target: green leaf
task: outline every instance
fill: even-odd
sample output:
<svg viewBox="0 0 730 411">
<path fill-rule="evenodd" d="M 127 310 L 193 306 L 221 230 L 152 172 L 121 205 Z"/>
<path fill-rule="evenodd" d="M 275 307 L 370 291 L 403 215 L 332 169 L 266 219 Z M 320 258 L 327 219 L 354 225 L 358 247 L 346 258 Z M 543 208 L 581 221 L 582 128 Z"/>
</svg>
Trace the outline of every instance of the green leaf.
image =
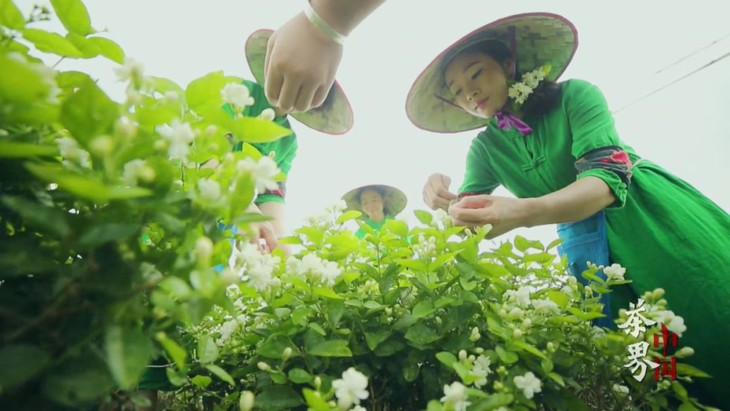
<svg viewBox="0 0 730 411">
<path fill-rule="evenodd" d="M 427 317 L 431 314 L 437 310 L 429 300 L 425 300 L 416 304 L 413 309 L 412 312 L 413 317 L 417 319 Z"/>
<path fill-rule="evenodd" d="M 554 240 L 550 243 L 548 245 L 545 249 L 545 251 L 548 251 L 556 247 L 562 243 L 563 241 L 563 240 L 559 238 Z"/>
<path fill-rule="evenodd" d="M 422 223 L 426 225 L 430 225 L 432 223 L 433 219 L 433 215 L 430 213 L 426 211 L 422 210 L 414 210 L 414 213 L 418 220 Z"/>
<path fill-rule="evenodd" d="M 327 305 L 328 309 L 327 314 L 327 318 L 331 328 L 335 329 L 338 328 L 339 323 L 341 319 L 345 312 L 345 306 L 343 302 L 337 301 L 329 301 Z"/>
<path fill-rule="evenodd" d="M 212 373 L 225 382 L 232 386 L 235 386 L 235 383 L 232 377 L 222 368 L 216 365 L 212 364 L 207 364 L 209 365 L 204 366 Z"/>
<path fill-rule="evenodd" d="M 179 278 L 175 277 L 168 277 L 159 284 L 159 287 L 169 292 L 173 296 L 178 299 L 183 299 L 189 296 L 192 291 L 188 283 Z"/>
<path fill-rule="evenodd" d="M 0 141 L 0 158 L 24 158 L 41 156 L 48 157 L 58 155 L 58 151 L 57 147 L 49 146 L 44 146 L 36 144 L 5 141 Z"/>
<path fill-rule="evenodd" d="M 370 350 L 375 350 L 377 346 L 387 339 L 392 335 L 392 331 L 388 329 L 378 329 L 371 332 L 365 331 L 363 332 L 365 336 L 366 342 Z"/>
<path fill-rule="evenodd" d="M 34 44 L 36 48 L 40 51 L 53 54 L 64 57 L 75 58 L 83 57 L 83 53 L 74 46 L 72 42 L 58 34 L 39 29 L 24 29 L 22 32 L 23 37 L 28 41 Z"/>
<path fill-rule="evenodd" d="M 680 411 L 699 411 L 699 409 L 693 405 L 693 404 L 688 401 L 685 401 L 679 406 L 677 410 Z"/>
<path fill-rule="evenodd" d="M 0 388 L 5 392 L 11 388 L 22 384 L 39 374 L 49 364 L 51 357 L 47 352 L 37 347 L 30 345 L 8 345 L 0 349 Z"/>
<path fill-rule="evenodd" d="M 265 340 L 257 350 L 258 354 L 265 358 L 272 359 L 282 359 L 283 352 L 287 348 L 292 348 L 292 356 L 299 355 L 300 352 L 296 345 L 288 337 L 281 335 L 272 335 Z"/>
<path fill-rule="evenodd" d="M 223 104 L 221 93 L 222 88 L 228 83 L 221 70 L 216 72 L 212 72 L 189 83 L 185 92 L 185 99 L 190 108 L 196 111 L 200 108 L 207 106 L 216 107 L 224 114 L 223 110 L 220 108 Z"/>
<path fill-rule="evenodd" d="M 325 330 L 318 324 L 313 322 L 313 323 L 308 324 L 308 327 L 316 332 L 322 336 L 326 336 L 327 334 Z"/>
<path fill-rule="evenodd" d="M 313 380 L 313 376 L 306 371 L 300 368 L 294 368 L 289 371 L 288 374 L 289 379 L 294 383 L 299 384 L 303 384 L 308 383 Z"/>
<path fill-rule="evenodd" d="M 231 132 L 238 138 L 246 142 L 253 143 L 265 143 L 274 141 L 292 134 L 291 130 L 275 123 L 261 118 L 243 117 L 235 120 L 232 125 Z"/>
<path fill-rule="evenodd" d="M 403 259 L 396 261 L 401 266 L 409 268 L 416 271 L 422 271 L 420 272 L 426 271 L 427 267 L 426 263 L 424 261 L 418 260 Z"/>
<path fill-rule="evenodd" d="M 410 328 L 405 334 L 406 339 L 415 343 L 419 345 L 426 345 L 436 341 L 442 338 L 438 333 L 429 327 L 422 323 L 418 323 Z"/>
<path fill-rule="evenodd" d="M 542 359 L 547 360 L 548 358 L 547 356 L 535 347 L 523 341 L 519 340 L 514 340 L 510 342 L 510 346 L 513 346 L 524 350 Z"/>
<path fill-rule="evenodd" d="M 291 386 L 287 385 L 268 385 L 262 392 L 256 396 L 255 402 L 257 410 L 258 409 L 269 411 L 277 411 L 290 409 L 294 409 L 303 404 L 301 396 L 295 392 Z"/>
<path fill-rule="evenodd" d="M 303 391 L 304 398 L 308 407 L 312 411 L 330 411 L 331 408 L 318 392 L 305 388 Z"/>
<path fill-rule="evenodd" d="M 448 366 L 448 367 L 452 367 L 454 363 L 458 362 L 458 361 L 457 357 L 453 354 L 449 352 L 440 352 L 436 354 L 436 358 L 444 364 Z"/>
<path fill-rule="evenodd" d="M 187 352 L 181 347 L 173 340 L 166 336 L 164 333 L 161 332 L 156 335 L 156 338 L 168 354 L 177 365 L 178 369 L 182 370 L 185 366 L 187 356 Z"/>
<path fill-rule="evenodd" d="M 110 60 L 123 65 L 125 58 L 125 53 L 123 49 L 115 42 L 109 39 L 102 37 L 88 37 L 87 39 L 94 47 L 98 48 L 100 55 Z"/>
<path fill-rule="evenodd" d="M 51 3 L 58 17 L 66 29 L 70 32 L 83 36 L 93 33 L 94 30 L 91 26 L 90 18 L 87 9 L 81 0 L 51 0 Z"/>
<path fill-rule="evenodd" d="M 402 237 L 406 237 L 408 234 L 408 226 L 405 222 L 398 220 L 392 219 L 386 221 L 383 228 L 390 232 Z"/>
<path fill-rule="evenodd" d="M 551 372 L 553 370 L 554 366 L 553 362 L 549 359 L 543 359 L 541 362 L 541 366 L 543 370 L 547 373 L 547 372 Z"/>
<path fill-rule="evenodd" d="M 677 374 L 682 375 L 696 377 L 705 378 L 709 378 L 711 376 L 695 367 L 685 363 L 677 363 Z"/>
<path fill-rule="evenodd" d="M 516 362 L 519 360 L 519 356 L 515 353 L 514 352 L 505 350 L 503 347 L 498 345 L 495 350 L 498 356 L 501 360 L 507 364 L 511 364 Z"/>
<path fill-rule="evenodd" d="M 9 57 L 4 53 L 0 53 L 0 98 L 3 102 L 4 106 L 10 103 L 14 103 L 20 105 L 29 105 L 46 99 L 50 96 L 51 86 L 40 70 L 38 70 L 34 63 L 26 63 Z M 4 108 L 5 111 L 10 108 Z"/>
<path fill-rule="evenodd" d="M 60 167 L 27 163 L 26 168 L 39 178 L 49 183 L 57 183 L 60 189 L 71 192 L 81 198 L 99 202 L 103 202 L 111 200 L 122 200 L 142 197 L 152 195 L 149 190 L 137 187 L 129 187 L 107 186 L 95 179 L 77 174 L 73 174 Z"/>
<path fill-rule="evenodd" d="M 110 370 L 114 378 L 121 388 L 128 389 L 135 385 L 144 372 L 152 354 L 152 347 L 149 340 L 140 328 L 125 328 L 118 326 L 111 326 L 107 328 L 105 335 L 105 343 L 106 355 Z"/>
<path fill-rule="evenodd" d="M 335 300 L 343 300 L 344 298 L 331 289 L 322 287 L 318 287 L 314 289 L 314 294 Z"/>
<path fill-rule="evenodd" d="M 600 312 L 585 312 L 577 308 L 573 307 L 568 307 L 568 311 L 573 314 L 577 317 L 582 320 L 591 320 L 605 317 L 605 315 Z"/>
<path fill-rule="evenodd" d="M 107 365 L 97 355 L 84 355 L 70 358 L 58 365 L 54 369 L 44 376 L 43 387 L 43 395 L 53 401 L 74 409 L 80 409 L 107 395 L 114 389 L 115 385 Z"/>
<path fill-rule="evenodd" d="M 0 198 L 0 201 L 12 210 L 19 214 L 23 218 L 23 223 L 42 231 L 50 232 L 64 239 L 71 230 L 66 218 L 67 214 L 57 209 L 44 206 L 35 201 L 30 201 L 20 197 L 15 197 L 5 196 Z"/>
<path fill-rule="evenodd" d="M 547 290 L 547 296 L 557 305 L 562 309 L 568 305 L 570 301 L 570 297 L 565 293 L 561 291 L 553 290 Z"/>
<path fill-rule="evenodd" d="M 308 352 L 308 354 L 316 356 L 327 357 L 352 357 L 352 353 L 348 346 L 348 342 L 344 340 L 330 340 L 318 344 L 311 348 Z"/>
<path fill-rule="evenodd" d="M 82 58 L 92 58 L 97 56 L 100 54 L 100 50 L 98 46 L 94 43 L 90 41 L 85 37 L 81 35 L 74 33 L 68 33 L 66 37 L 82 54 Z"/>
<path fill-rule="evenodd" d="M 357 218 L 361 216 L 362 214 L 363 213 L 357 210 L 348 210 L 337 218 L 337 224 L 343 224 L 343 223 Z"/>
<path fill-rule="evenodd" d="M 408 382 L 412 382 L 416 380 L 420 373 L 420 368 L 417 363 L 409 362 L 403 366 L 403 371 L 402 371 L 404 379 Z"/>
<path fill-rule="evenodd" d="M 119 106 L 113 102 L 92 80 L 88 79 L 82 83 L 77 91 L 62 104 L 60 121 L 82 145 L 87 146 L 90 141 L 98 135 L 111 133 L 115 122 L 119 116 Z"/>
<path fill-rule="evenodd" d="M 207 364 L 215 362 L 218 357 L 219 353 L 218 347 L 210 336 L 205 336 L 198 339 L 198 353 L 199 361 L 203 364 Z"/>
<path fill-rule="evenodd" d="M 8 27 L 12 29 L 21 30 L 25 27 L 25 19 L 20 10 L 16 6 L 12 0 L 0 0 L 0 26 Z"/>
<path fill-rule="evenodd" d="M 212 382 L 212 380 L 210 377 L 201 375 L 197 375 L 191 379 L 191 382 L 195 385 L 199 387 L 204 389 L 208 387 Z"/>
<path fill-rule="evenodd" d="M 549 372 L 547 375 L 556 382 L 562 387 L 565 387 L 565 383 L 562 377 L 558 374 L 554 372 Z"/>
</svg>

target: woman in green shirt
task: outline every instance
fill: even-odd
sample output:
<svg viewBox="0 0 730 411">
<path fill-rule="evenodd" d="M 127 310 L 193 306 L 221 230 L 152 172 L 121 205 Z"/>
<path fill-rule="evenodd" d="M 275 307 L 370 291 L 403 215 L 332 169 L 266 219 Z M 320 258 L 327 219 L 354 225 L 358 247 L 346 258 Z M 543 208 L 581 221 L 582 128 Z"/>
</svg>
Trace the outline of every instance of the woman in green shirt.
<svg viewBox="0 0 730 411">
<path fill-rule="evenodd" d="M 391 220 L 404 209 L 407 203 L 407 199 L 404 193 L 400 190 L 394 187 L 387 185 L 366 185 L 351 190 L 345 194 L 342 198 L 347 204 L 347 209 L 356 210 L 362 212 L 364 223 L 377 231 L 380 230 L 387 220 Z M 361 228 L 354 234 L 359 238 L 364 238 L 366 232 Z"/>
<path fill-rule="evenodd" d="M 424 187 L 424 198 L 430 207 L 448 209 L 455 224 L 473 226 L 492 224 L 492 238 L 515 228 L 557 223 L 560 237 L 565 239 L 560 252 L 567 254 L 572 274 L 579 275 L 589 261 L 606 266 L 614 262 L 626 267 L 626 277 L 633 283 L 618 288 L 611 295 L 613 310 L 630 307 L 644 292 L 662 287 L 673 311 L 684 318 L 687 329 L 681 337 L 681 345 L 694 347 L 697 355 L 685 360 L 715 377 L 702 383 L 702 401 L 719 405 L 730 404 L 723 374 L 730 366 L 725 344 L 730 335 L 730 215 L 686 182 L 640 156 L 618 136 L 607 104 L 599 88 L 581 79 L 555 83 L 572 58 L 578 43 L 574 25 L 554 14 L 534 13 L 509 17 L 477 29 L 441 53 L 416 80 L 408 97 L 407 113 L 412 122 L 422 129 L 440 132 L 457 132 L 486 126 L 473 141 L 467 157 L 465 178 L 458 195 L 449 192 L 449 177 L 434 173 Z M 501 184 L 518 198 L 492 196 L 492 191 Z"/>
</svg>

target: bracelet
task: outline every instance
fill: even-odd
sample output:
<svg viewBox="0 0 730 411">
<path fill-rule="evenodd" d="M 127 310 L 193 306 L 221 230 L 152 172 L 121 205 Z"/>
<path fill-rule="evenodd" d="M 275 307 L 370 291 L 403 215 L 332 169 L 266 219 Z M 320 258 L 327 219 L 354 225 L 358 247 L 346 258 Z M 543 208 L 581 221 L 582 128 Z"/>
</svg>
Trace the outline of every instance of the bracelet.
<svg viewBox="0 0 730 411">
<path fill-rule="evenodd" d="M 339 33 L 321 18 L 312 7 L 308 0 L 305 8 L 304 12 L 306 16 L 311 23 L 316 28 L 329 39 L 341 45 L 344 45 L 344 43 L 347 38 L 348 37 Z"/>
</svg>

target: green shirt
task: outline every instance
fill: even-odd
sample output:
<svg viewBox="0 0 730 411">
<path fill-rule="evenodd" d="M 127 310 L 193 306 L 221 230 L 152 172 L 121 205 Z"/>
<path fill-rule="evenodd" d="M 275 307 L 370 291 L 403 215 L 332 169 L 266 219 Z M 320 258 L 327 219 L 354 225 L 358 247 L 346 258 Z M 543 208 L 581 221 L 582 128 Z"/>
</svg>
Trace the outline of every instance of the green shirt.
<svg viewBox="0 0 730 411">
<path fill-rule="evenodd" d="M 269 143 L 253 143 L 252 145 L 258 149 L 261 154 L 267 155 L 274 153 L 274 160 L 282 172 L 287 176 L 290 170 L 298 148 L 296 135 L 293 131 L 290 135 Z M 266 108 L 273 108 L 265 97 L 264 89 L 257 83 L 247 80 L 243 80 L 242 84 L 246 85 L 249 90 L 250 95 L 254 100 L 254 104 L 245 108 L 242 114 L 249 117 L 256 117 L 262 113 Z M 285 203 L 284 198 L 273 194 L 264 193 L 257 196 L 254 203 L 259 204 L 267 202 L 274 202 Z M 291 126 L 286 115 L 275 117 L 274 122 L 286 128 L 291 130 Z M 233 110 L 228 104 L 224 104 L 224 109 L 228 114 L 233 115 Z M 241 150 L 242 142 L 235 142 L 233 150 L 237 151 Z M 279 187 L 285 192 L 285 182 L 281 182 Z"/>
<path fill-rule="evenodd" d="M 385 224 L 388 220 L 392 220 L 393 216 L 386 214 L 384 219 L 379 223 L 369 218 L 365 218 L 364 221 L 367 225 L 373 228 L 374 230 L 379 231 Z M 364 238 L 365 234 L 364 230 L 360 228 L 356 231 L 355 235 L 359 238 Z"/>
<path fill-rule="evenodd" d="M 612 306 L 617 309 L 626 308 L 646 291 L 661 287 L 665 289 L 671 310 L 683 318 L 688 329 L 681 338 L 680 346 L 693 346 L 697 355 L 681 360 L 695 365 L 712 375 L 721 377 L 702 382 L 725 404 L 730 404 L 730 391 L 722 391 L 722 376 L 730 367 L 730 359 L 725 344 L 730 338 L 730 215 L 689 184 L 648 160 L 636 163 L 640 156 L 619 138 L 612 115 L 602 94 L 596 86 L 582 80 L 570 80 L 561 84 L 562 92 L 559 107 L 547 114 L 523 119 L 534 131 L 524 136 L 514 129 L 501 130 L 495 119 L 474 139 L 467 157 L 465 179 L 460 191 L 464 193 L 490 193 L 501 184 L 519 198 L 537 197 L 562 189 L 578 179 L 592 176 L 603 180 L 614 194 L 616 202 L 606 209 L 607 234 L 611 261 L 626 267 L 626 278 L 633 281 L 627 286 L 617 287 L 612 295 Z M 619 147 L 626 151 L 634 164 L 631 181 L 628 187 L 615 172 L 606 169 L 596 168 L 578 174 L 573 163 L 591 150 L 606 147 Z M 701 138 L 702 130 L 698 127 L 697 134 L 686 138 Z"/>
</svg>

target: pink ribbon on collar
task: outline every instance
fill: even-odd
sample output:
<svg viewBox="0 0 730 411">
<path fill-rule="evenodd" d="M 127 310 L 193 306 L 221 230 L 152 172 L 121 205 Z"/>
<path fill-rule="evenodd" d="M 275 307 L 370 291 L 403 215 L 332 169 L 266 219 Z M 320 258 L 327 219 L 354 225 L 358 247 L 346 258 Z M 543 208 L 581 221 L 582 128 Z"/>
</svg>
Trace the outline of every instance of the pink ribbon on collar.
<svg viewBox="0 0 730 411">
<path fill-rule="evenodd" d="M 498 121 L 498 125 L 500 129 L 504 130 L 508 130 L 513 127 L 517 129 L 517 131 L 524 135 L 530 134 L 533 131 L 530 126 L 525 123 L 520 119 L 512 113 L 499 111 L 495 115 Z"/>
</svg>

